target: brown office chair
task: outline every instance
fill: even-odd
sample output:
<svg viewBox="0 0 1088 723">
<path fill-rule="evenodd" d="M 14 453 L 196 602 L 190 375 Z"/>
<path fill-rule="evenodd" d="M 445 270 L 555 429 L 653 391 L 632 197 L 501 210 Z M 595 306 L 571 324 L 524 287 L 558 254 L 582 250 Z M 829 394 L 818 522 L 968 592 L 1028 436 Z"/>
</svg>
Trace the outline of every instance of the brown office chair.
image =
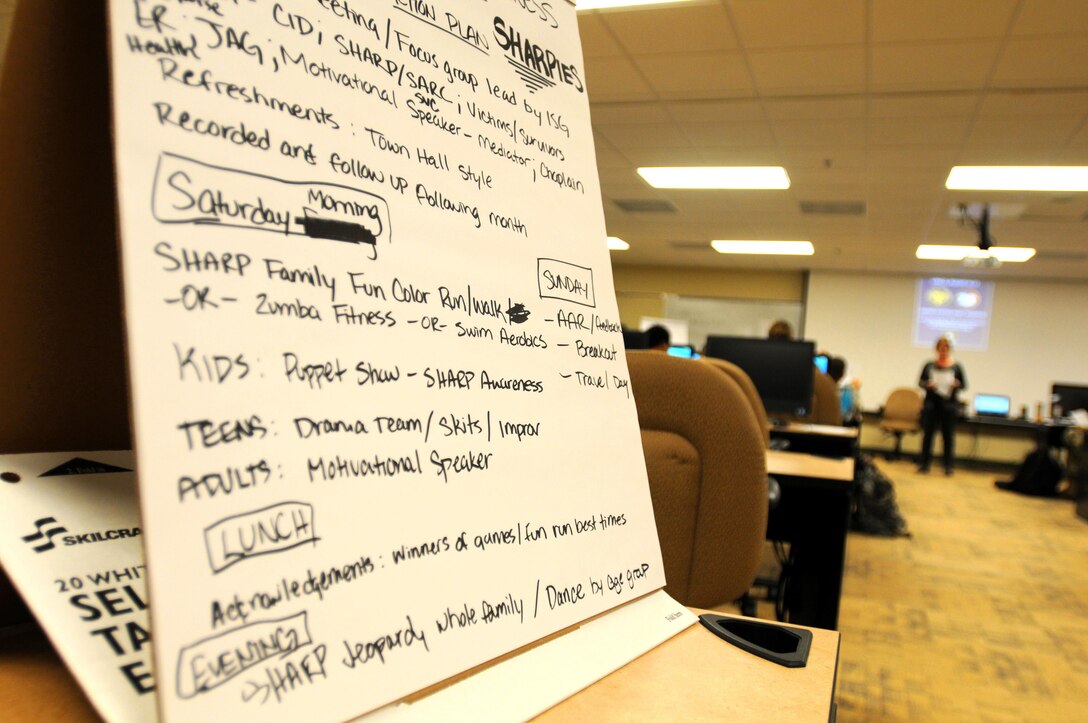
<svg viewBox="0 0 1088 723">
<path fill-rule="evenodd" d="M 750 377 L 738 366 L 728 361 L 710 357 L 702 357 L 701 360 L 727 374 L 741 389 L 755 414 L 758 426 L 764 433 L 764 442 L 769 446 L 770 438 L 770 426 L 765 408 L 756 388 Z"/>
<path fill-rule="evenodd" d="M 754 580 L 766 531 L 767 517 L 766 455 L 763 435 L 748 400 L 735 382 L 709 365 L 652 352 L 627 352 L 627 358 L 642 435 L 642 441 L 669 594 L 685 605 L 708 608 L 741 598 Z"/>
<path fill-rule="evenodd" d="M 886 458 L 891 459 L 898 459 L 901 453 L 901 444 L 904 434 L 916 433 L 921 429 L 920 419 L 923 403 L 923 399 L 919 392 L 912 388 L 896 388 L 890 394 L 885 404 L 882 419 L 879 424 L 881 431 L 895 436 L 895 446 L 893 452 Z"/>
<path fill-rule="evenodd" d="M 836 384 L 830 377 L 813 366 L 813 389 L 810 405 L 807 413 L 803 416 L 785 415 L 786 418 L 798 422 L 810 424 L 822 424 L 838 426 L 842 425 L 842 418 L 841 405 Z"/>
<path fill-rule="evenodd" d="M 813 409 L 810 413 L 809 417 L 812 423 L 817 424 L 841 426 L 843 421 L 840 401 L 837 386 L 832 378 L 827 374 L 816 369 L 814 376 L 813 401 Z"/>
</svg>

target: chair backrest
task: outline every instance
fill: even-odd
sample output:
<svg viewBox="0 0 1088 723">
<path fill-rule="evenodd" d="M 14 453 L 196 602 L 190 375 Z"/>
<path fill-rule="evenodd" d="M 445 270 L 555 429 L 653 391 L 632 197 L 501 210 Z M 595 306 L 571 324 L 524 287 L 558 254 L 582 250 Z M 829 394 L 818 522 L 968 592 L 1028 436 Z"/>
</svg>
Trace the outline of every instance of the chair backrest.
<svg viewBox="0 0 1088 723">
<path fill-rule="evenodd" d="M 763 437 L 750 402 L 733 379 L 709 365 L 653 352 L 628 351 L 627 356 L 632 389 L 638 413 L 652 501 L 661 546 L 668 593 L 686 606 L 709 607 L 732 601 L 747 592 L 755 577 L 766 532 L 767 514 L 766 452 Z"/>
<path fill-rule="evenodd" d="M 886 401 L 883 414 L 883 420 L 919 424 L 923 403 L 922 396 L 917 389 L 906 387 L 893 389 Z"/>
<path fill-rule="evenodd" d="M 756 387 L 749 376 L 737 365 L 725 360 L 705 356 L 700 359 L 725 373 L 738 385 L 753 409 L 759 427 L 763 432 L 765 444 L 769 445 L 770 439 L 770 426 L 764 405 Z"/>
<path fill-rule="evenodd" d="M 843 421 L 841 403 L 838 393 L 837 385 L 831 377 L 815 368 L 813 391 L 813 409 L 808 416 L 814 424 L 819 424 L 841 426 Z"/>
</svg>

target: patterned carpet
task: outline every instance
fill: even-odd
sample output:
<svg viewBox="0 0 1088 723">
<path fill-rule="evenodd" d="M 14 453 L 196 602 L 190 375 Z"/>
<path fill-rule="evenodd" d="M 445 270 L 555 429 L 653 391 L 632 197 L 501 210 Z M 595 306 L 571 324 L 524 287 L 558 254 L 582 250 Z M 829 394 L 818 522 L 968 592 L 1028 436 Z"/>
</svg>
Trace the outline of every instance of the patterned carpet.
<svg viewBox="0 0 1088 723">
<path fill-rule="evenodd" d="M 950 478 L 940 474 L 918 475 L 911 463 L 877 463 L 895 483 L 899 504 L 914 537 L 893 539 L 850 534 L 840 620 L 842 638 L 838 685 L 839 721 L 1088 721 L 1088 522 L 1076 517 L 1072 501 L 1030 498 L 994 489 L 995 474 L 959 470 Z"/>
</svg>

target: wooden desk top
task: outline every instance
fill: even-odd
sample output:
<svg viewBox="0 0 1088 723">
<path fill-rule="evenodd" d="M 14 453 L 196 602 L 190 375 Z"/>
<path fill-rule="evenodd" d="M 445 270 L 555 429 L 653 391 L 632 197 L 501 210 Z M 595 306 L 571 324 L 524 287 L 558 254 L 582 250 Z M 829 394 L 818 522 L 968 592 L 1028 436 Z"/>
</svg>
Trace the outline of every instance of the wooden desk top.
<svg viewBox="0 0 1088 723">
<path fill-rule="evenodd" d="M 792 669 L 783 667 L 736 648 L 697 623 L 651 651 L 534 719 L 548 723 L 571 720 L 628 720 L 819 721 L 823 723 L 829 720 L 836 677 L 839 641 L 839 633 L 810 627 L 813 637 L 807 667 Z"/>
<path fill-rule="evenodd" d="M 840 426 L 790 422 L 783 426 L 771 426 L 771 433 L 777 432 L 793 434 L 802 434 L 849 439 L 856 439 L 859 435 L 859 428 Z"/>
<path fill-rule="evenodd" d="M 813 639 L 806 668 L 788 669 L 745 652 L 721 640 L 698 623 L 543 714 L 536 720 L 548 722 L 574 720 L 693 720 L 764 721 L 769 720 L 828 721 L 834 692 L 840 635 L 834 631 L 811 628 Z M 98 721 L 96 714 L 39 629 L 31 625 L 0 632 L 0 709 L 8 722 Z"/>
<path fill-rule="evenodd" d="M 778 450 L 767 450 L 767 474 L 819 479 L 846 482 L 852 482 L 854 474 L 854 458 L 835 458 Z"/>
</svg>

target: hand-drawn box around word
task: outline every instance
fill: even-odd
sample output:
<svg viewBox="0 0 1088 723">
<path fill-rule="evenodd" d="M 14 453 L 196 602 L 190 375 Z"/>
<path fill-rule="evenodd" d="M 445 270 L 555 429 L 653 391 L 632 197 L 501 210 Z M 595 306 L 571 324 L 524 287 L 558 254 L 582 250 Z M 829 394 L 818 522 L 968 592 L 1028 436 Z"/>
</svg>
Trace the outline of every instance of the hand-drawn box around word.
<svg viewBox="0 0 1088 723">
<path fill-rule="evenodd" d="M 592 269 L 551 258 L 538 258 L 538 287 L 540 298 L 551 298 L 571 302 L 583 306 L 595 308 L 595 289 Z"/>
<path fill-rule="evenodd" d="M 370 260 L 376 259 L 378 244 L 391 242 L 391 225 L 387 203 L 382 197 L 343 185 L 318 182 L 290 181 L 250 172 L 213 165 L 164 151 L 159 157 L 152 192 L 152 213 L 160 223 L 214 225 L 330 240 L 361 245 L 369 249 Z"/>
<path fill-rule="evenodd" d="M 318 539 L 315 532 L 313 507 L 309 504 L 298 502 L 285 502 L 279 504 L 226 518 L 205 529 L 204 535 L 209 562 L 214 573 L 218 573 L 239 562 L 253 557 L 285 551 L 306 543 L 316 543 Z"/>
<path fill-rule="evenodd" d="M 308 629 L 307 612 L 304 611 L 285 618 L 251 623 L 195 642 L 182 648 L 179 653 L 176 684 L 178 697 L 187 699 L 216 688 L 249 669 L 273 657 L 281 658 L 313 643 Z"/>
</svg>

